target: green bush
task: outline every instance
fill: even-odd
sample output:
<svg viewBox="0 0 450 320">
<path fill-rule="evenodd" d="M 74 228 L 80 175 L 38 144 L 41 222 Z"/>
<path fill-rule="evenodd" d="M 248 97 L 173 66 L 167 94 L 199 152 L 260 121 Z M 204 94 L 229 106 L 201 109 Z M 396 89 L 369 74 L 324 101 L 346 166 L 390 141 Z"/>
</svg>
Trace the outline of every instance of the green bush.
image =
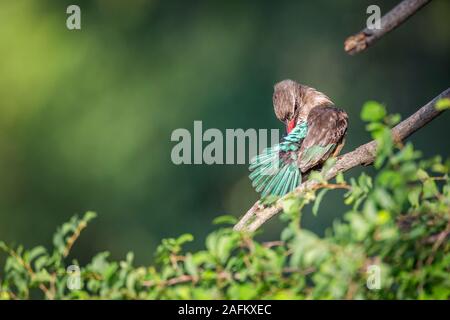
<svg viewBox="0 0 450 320">
<path fill-rule="evenodd" d="M 446 299 L 450 298 L 450 247 L 448 239 L 450 232 L 450 204 L 449 161 L 443 162 L 439 156 L 424 161 L 410 143 L 403 146 L 393 143 L 389 128 L 399 121 L 399 116 L 388 116 L 384 107 L 375 102 L 368 102 L 363 108 L 361 116 L 368 123 L 367 128 L 379 145 L 375 166 L 377 173 L 373 178 L 363 173 L 347 182 L 341 173 L 333 182 L 325 181 L 321 176 L 333 162 L 327 164 L 321 173 L 314 173 L 311 177 L 320 183 L 318 187 L 299 196 L 288 197 L 283 203 L 284 213 L 280 216 L 287 223 L 278 241 L 264 243 L 254 240 L 253 234 L 235 232 L 230 228 L 222 228 L 213 232 L 206 238 L 204 251 L 184 252 L 183 244 L 193 239 L 192 235 L 185 234 L 176 239 L 164 239 L 156 252 L 155 265 L 144 267 L 133 266 L 133 254 L 129 253 L 124 261 L 110 261 L 107 251 L 97 254 L 88 265 L 78 267 L 77 261 L 66 261 L 70 250 L 81 232 L 96 214 L 89 212 L 82 218 L 74 217 L 58 229 L 53 239 L 53 248 L 49 250 L 40 246 L 27 251 L 21 246 L 14 248 L 0 242 L 0 248 L 8 254 L 0 282 L 0 299 L 26 299 L 32 297 L 52 299 Z M 336 221 L 323 238 L 300 227 L 301 211 L 310 203 L 315 214 L 320 210 L 319 206 L 326 192 L 337 188 L 348 189 L 343 200 L 349 208 L 343 219 Z M 216 219 L 216 223 L 234 224 L 235 217 L 225 216 Z M 368 289 L 367 283 L 377 284 L 376 273 L 367 270 L 379 270 L 379 288 Z"/>
</svg>

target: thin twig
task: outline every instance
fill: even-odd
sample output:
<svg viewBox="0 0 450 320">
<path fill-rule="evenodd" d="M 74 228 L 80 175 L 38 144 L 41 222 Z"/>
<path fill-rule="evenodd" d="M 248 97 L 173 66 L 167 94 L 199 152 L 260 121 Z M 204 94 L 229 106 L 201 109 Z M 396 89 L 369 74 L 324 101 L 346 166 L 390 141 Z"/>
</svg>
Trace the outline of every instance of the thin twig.
<svg viewBox="0 0 450 320">
<path fill-rule="evenodd" d="M 248 222 L 254 217 L 254 213 L 264 207 L 262 205 L 260 202 L 261 201 L 257 201 L 246 213 L 235 226 L 234 228 L 235 230 L 239 230 L 243 229 Z"/>
<path fill-rule="evenodd" d="M 63 254 L 64 257 L 67 257 L 73 245 L 80 235 L 82 230 L 85 228 L 86 228 L 87 224 L 85 221 L 81 221 L 78 225 L 71 237 L 68 240 L 65 248 Z"/>
<path fill-rule="evenodd" d="M 197 276 L 183 274 L 179 276 L 165 280 L 159 281 L 155 281 L 151 280 L 142 282 L 143 287 L 150 287 L 159 286 L 164 287 L 177 285 L 183 283 L 191 282 L 196 283 L 201 279 Z M 311 273 L 315 271 L 315 268 L 308 268 L 303 270 L 296 268 L 292 268 L 288 267 L 282 269 L 282 273 L 287 274 L 295 274 L 306 275 Z M 240 280 L 239 274 L 235 274 L 224 271 L 217 273 L 217 280 L 229 280 L 231 279 Z M 272 274 L 268 272 L 262 273 L 265 276 Z"/>
<path fill-rule="evenodd" d="M 432 248 L 432 252 L 430 256 L 428 258 L 426 262 L 427 265 L 431 265 L 434 259 L 438 248 L 444 243 L 445 239 L 449 236 L 450 232 L 450 220 L 445 230 L 438 234 L 437 239 Z"/>
<path fill-rule="evenodd" d="M 345 51 L 350 54 L 354 54 L 364 50 L 386 34 L 396 28 L 424 6 L 432 0 L 404 0 L 381 18 L 380 23 L 381 27 L 380 29 L 370 28 L 366 28 L 354 35 L 349 37 L 345 40 L 344 47 Z"/>
<path fill-rule="evenodd" d="M 263 245 L 265 248 L 270 248 L 278 246 L 284 246 L 285 244 L 285 242 L 283 241 L 267 241 L 269 242 L 264 242 Z"/>
</svg>

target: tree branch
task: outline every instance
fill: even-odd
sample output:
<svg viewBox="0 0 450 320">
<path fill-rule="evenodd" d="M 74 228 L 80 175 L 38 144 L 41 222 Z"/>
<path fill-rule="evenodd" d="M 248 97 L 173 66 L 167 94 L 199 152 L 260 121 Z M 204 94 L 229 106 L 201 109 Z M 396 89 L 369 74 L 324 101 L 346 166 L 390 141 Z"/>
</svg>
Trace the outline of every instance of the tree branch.
<svg viewBox="0 0 450 320">
<path fill-rule="evenodd" d="M 282 203 L 284 198 L 293 194 L 300 194 L 306 190 L 314 189 L 319 183 L 313 180 L 306 181 L 299 186 L 291 193 L 279 199 L 272 206 L 264 207 L 258 200 L 233 228 L 237 231 L 244 231 L 253 232 L 272 217 L 282 211 Z M 450 98 L 450 87 L 443 92 L 412 115 L 400 123 L 392 129 L 392 133 L 394 141 L 402 141 L 424 126 L 443 112 L 436 109 L 435 104 L 440 98 Z M 334 178 L 339 172 L 343 172 L 360 165 L 369 165 L 373 163 L 376 155 L 376 141 L 373 140 L 338 158 L 334 166 L 329 170 L 325 176 L 327 180 Z"/>
<path fill-rule="evenodd" d="M 411 16 L 432 0 L 404 0 L 381 18 L 381 29 L 372 29 L 366 28 L 354 35 L 349 37 L 345 40 L 344 47 L 345 51 L 350 54 L 354 54 L 362 51 L 374 43 L 383 36 L 399 26 Z"/>
</svg>

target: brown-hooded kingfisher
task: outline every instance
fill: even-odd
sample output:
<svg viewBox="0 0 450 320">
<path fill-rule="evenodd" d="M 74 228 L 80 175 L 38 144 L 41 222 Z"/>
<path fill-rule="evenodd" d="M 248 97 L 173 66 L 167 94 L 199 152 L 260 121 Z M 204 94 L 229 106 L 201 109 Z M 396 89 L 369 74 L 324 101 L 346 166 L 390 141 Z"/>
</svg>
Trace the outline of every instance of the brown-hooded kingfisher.
<svg viewBox="0 0 450 320">
<path fill-rule="evenodd" d="M 346 112 L 335 107 L 332 101 L 324 94 L 314 89 L 291 80 L 284 80 L 274 85 L 273 104 L 276 117 L 286 125 L 287 134 L 277 145 L 266 149 L 252 160 L 249 168 L 252 172 L 249 176 L 255 189 L 264 197 L 270 195 L 281 196 L 295 189 L 302 181 L 302 176 L 306 175 L 313 169 L 317 169 L 331 156 L 336 157 L 343 147 L 348 124 L 348 117 Z"/>
</svg>

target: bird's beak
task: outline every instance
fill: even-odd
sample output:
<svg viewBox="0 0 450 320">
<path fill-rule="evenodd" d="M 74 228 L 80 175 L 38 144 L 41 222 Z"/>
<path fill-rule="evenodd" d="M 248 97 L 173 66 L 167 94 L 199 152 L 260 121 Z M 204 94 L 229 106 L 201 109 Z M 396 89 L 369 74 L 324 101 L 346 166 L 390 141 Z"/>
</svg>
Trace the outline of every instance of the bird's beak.
<svg viewBox="0 0 450 320">
<path fill-rule="evenodd" d="M 296 124 L 295 117 L 294 119 L 286 121 L 286 130 L 288 134 L 293 130 Z"/>
</svg>

